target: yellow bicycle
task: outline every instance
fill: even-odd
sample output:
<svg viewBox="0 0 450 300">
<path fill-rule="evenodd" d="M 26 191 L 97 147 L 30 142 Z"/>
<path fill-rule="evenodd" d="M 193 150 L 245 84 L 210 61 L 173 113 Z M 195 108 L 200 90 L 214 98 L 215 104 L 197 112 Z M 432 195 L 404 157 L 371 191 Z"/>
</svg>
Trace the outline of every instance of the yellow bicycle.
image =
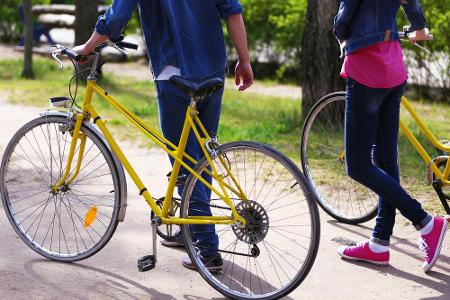
<svg viewBox="0 0 450 300">
<path fill-rule="evenodd" d="M 328 214 L 337 220 L 345 223 L 356 224 L 368 221 L 377 215 L 378 197 L 371 190 L 356 182 L 346 175 L 344 140 L 345 92 L 336 92 L 323 97 L 313 106 L 306 119 L 303 127 L 301 139 L 301 158 L 303 171 L 310 183 L 318 203 Z M 399 126 L 418 154 L 422 157 L 428 168 L 428 178 L 439 198 L 447 214 L 450 214 L 450 161 L 449 157 L 450 151 L 450 140 L 439 140 L 425 124 L 406 97 L 402 97 L 401 104 L 419 128 L 427 141 L 437 149 L 439 155 L 433 158 L 401 119 Z M 407 39 L 410 32 L 410 26 L 404 26 L 403 31 L 399 32 L 400 38 Z M 415 43 L 416 46 L 425 51 L 430 51 Z"/>
<path fill-rule="evenodd" d="M 115 100 L 97 84 L 101 49 L 110 45 L 123 52 L 125 48 L 137 48 L 132 44 L 123 42 L 111 43 L 100 45 L 92 55 L 92 63 L 82 106 L 78 107 L 73 98 L 59 97 L 50 98 L 54 106 L 68 108 L 64 110 L 49 110 L 25 125 L 16 133 L 5 150 L 0 171 L 0 188 L 5 211 L 15 231 L 30 248 L 49 259 L 60 261 L 75 261 L 87 258 L 101 250 L 111 238 L 119 222 L 124 220 L 127 201 L 127 186 L 123 168 L 126 170 L 152 211 L 153 253 L 140 259 L 138 264 L 141 271 L 152 269 L 156 262 L 156 243 L 157 233 L 166 238 L 173 238 L 173 230 L 159 231 L 159 226 L 181 225 L 186 250 L 200 274 L 213 287 L 228 297 L 242 299 L 277 299 L 291 292 L 304 280 L 313 265 L 318 249 L 320 231 L 318 210 L 307 181 L 293 162 L 270 146 L 253 142 L 234 142 L 222 145 L 206 131 L 197 114 L 197 104 L 222 87 L 224 83 L 220 78 L 199 82 L 190 81 L 175 76 L 170 80 L 191 98 L 179 144 L 175 145 L 132 113 L 121 103 Z M 175 160 L 165 196 L 159 199 L 154 198 L 131 165 L 108 129 L 105 121 L 94 107 L 93 94 L 111 105 L 127 120 Z M 184 152 L 189 133 L 194 134 L 204 155 L 198 162 Z M 75 52 L 57 45 L 52 54 L 56 60 L 59 55 L 66 55 L 75 61 L 80 58 Z M 203 251 L 212 250 L 203 245 L 214 235 L 218 241 L 216 253 L 207 257 L 201 255 Z M 192 197 L 194 189 L 207 189 L 211 199 L 197 199 Z M 174 198 L 175 186 L 184 186 L 180 201 Z M 211 260 L 222 260 L 218 268 L 209 268 Z M 191 173 L 187 179 L 179 175 L 180 167 Z"/>
</svg>

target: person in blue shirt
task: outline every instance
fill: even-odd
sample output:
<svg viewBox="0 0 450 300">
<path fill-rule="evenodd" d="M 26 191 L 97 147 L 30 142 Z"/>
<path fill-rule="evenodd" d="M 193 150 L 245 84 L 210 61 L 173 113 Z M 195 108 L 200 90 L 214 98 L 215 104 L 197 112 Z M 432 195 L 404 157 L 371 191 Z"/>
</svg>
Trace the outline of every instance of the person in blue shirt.
<svg viewBox="0 0 450 300">
<path fill-rule="evenodd" d="M 174 144 L 178 144 L 185 115 L 190 99 L 176 88 L 168 79 L 175 74 L 189 80 L 204 80 L 215 77 L 225 78 L 227 67 L 227 60 L 222 23 L 222 19 L 226 21 L 229 34 L 239 58 L 235 71 L 236 86 L 241 92 L 252 86 L 254 77 L 250 62 L 246 32 L 242 14 L 242 8 L 238 0 L 114 0 L 112 6 L 99 18 L 94 32 L 89 40 L 84 44 L 73 48 L 78 54 L 89 55 L 96 46 L 108 40 L 114 40 L 120 37 L 123 29 L 129 21 L 134 10 L 139 7 L 140 18 L 152 71 L 156 83 L 160 122 L 164 136 Z M 223 264 L 218 249 L 218 238 L 213 225 L 202 226 L 192 228 L 197 232 L 202 231 L 196 235 L 202 256 L 208 268 L 215 270 L 221 269 Z M 214 135 L 218 130 L 223 89 L 211 95 L 198 105 L 199 116 L 207 131 Z M 191 135 L 188 141 L 186 151 L 189 155 L 198 161 L 203 155 L 196 139 Z M 197 183 L 191 199 L 209 202 L 212 191 Z M 166 246 L 183 246 L 181 234 L 177 240 L 171 242 L 167 241 L 161 242 Z M 195 267 L 187 256 L 183 261 L 183 265 L 189 268 Z"/>
</svg>

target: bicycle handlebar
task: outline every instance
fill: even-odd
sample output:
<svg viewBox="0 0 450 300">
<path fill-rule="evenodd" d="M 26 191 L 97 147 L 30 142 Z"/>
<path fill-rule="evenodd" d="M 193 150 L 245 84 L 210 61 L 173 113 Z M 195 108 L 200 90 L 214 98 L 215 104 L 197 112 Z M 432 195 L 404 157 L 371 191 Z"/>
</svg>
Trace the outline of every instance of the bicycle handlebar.
<svg viewBox="0 0 450 300">
<path fill-rule="evenodd" d="M 401 40 L 402 39 L 409 39 L 409 34 L 412 32 L 410 26 L 406 25 L 407 26 L 403 26 L 403 31 L 399 31 L 398 34 Z M 429 54 L 432 52 L 426 48 L 422 46 L 416 41 L 417 42 L 413 42 L 413 45 L 417 47 L 423 51 Z"/>
<path fill-rule="evenodd" d="M 82 59 L 82 55 L 79 54 L 68 48 L 63 47 L 60 52 L 70 57 L 76 61 L 80 61 Z"/>
<path fill-rule="evenodd" d="M 133 43 L 124 41 L 119 41 L 121 42 L 117 42 L 116 45 L 121 48 L 125 48 L 129 49 L 136 50 L 138 49 L 138 45 Z"/>
<path fill-rule="evenodd" d="M 409 25 L 405 25 L 404 27 L 403 25 L 403 31 L 399 31 L 398 34 L 400 38 L 400 39 L 404 39 L 408 38 L 409 33 L 411 33 L 411 30 Z"/>
<path fill-rule="evenodd" d="M 96 47 L 94 51 L 97 52 L 106 47 L 110 46 L 115 48 L 123 54 L 127 54 L 124 49 L 129 49 L 136 50 L 138 49 L 138 45 L 133 43 L 124 41 L 120 41 L 114 42 L 111 41 L 100 45 Z M 51 52 L 54 59 L 58 61 L 62 64 L 60 60 L 56 57 L 60 54 L 64 54 L 76 61 L 79 61 L 83 59 L 83 55 L 81 55 L 77 53 L 71 49 L 58 44 L 54 45 L 53 47 L 57 49 Z"/>
</svg>

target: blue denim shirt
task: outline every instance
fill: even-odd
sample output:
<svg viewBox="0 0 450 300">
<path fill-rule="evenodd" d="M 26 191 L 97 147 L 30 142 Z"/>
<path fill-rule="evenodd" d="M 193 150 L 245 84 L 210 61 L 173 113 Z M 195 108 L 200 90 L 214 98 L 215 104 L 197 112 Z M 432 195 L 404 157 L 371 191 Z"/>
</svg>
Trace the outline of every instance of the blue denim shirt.
<svg viewBox="0 0 450 300">
<path fill-rule="evenodd" d="M 221 19 L 225 19 L 234 14 L 242 13 L 242 8 L 238 0 L 114 0 L 112 5 L 108 9 L 105 14 L 99 17 L 95 30 L 102 35 L 106 35 L 112 39 L 117 38 L 130 19 L 135 7 L 139 6 L 140 17 L 149 56 L 155 78 L 169 65 L 179 68 L 182 77 L 190 79 L 199 79 L 211 76 L 220 72 L 224 73 L 226 69 L 226 51 Z"/>
<path fill-rule="evenodd" d="M 345 53 L 348 54 L 355 51 L 380 42 L 399 39 L 398 31 L 396 21 L 396 16 L 401 4 L 411 24 L 411 30 L 423 29 L 426 25 L 424 14 L 418 0 L 408 0 L 404 1 L 396 0 L 341 0 L 338 12 L 334 19 L 333 32 L 338 39 L 346 41 Z"/>
</svg>

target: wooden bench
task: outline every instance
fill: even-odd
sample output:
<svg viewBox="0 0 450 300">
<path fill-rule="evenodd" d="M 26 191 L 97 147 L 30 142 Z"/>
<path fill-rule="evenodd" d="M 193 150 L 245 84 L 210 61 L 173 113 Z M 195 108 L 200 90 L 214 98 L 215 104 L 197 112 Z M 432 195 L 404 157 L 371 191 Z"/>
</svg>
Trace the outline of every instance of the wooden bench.
<svg viewBox="0 0 450 300">
<path fill-rule="evenodd" d="M 38 22 L 44 26 L 48 28 L 74 28 L 75 14 L 75 6 L 66 4 L 52 4 L 48 5 L 32 5 L 32 11 L 34 15 L 38 16 Z M 98 13 L 103 14 L 106 10 L 108 6 L 102 5 L 98 5 Z"/>
</svg>

